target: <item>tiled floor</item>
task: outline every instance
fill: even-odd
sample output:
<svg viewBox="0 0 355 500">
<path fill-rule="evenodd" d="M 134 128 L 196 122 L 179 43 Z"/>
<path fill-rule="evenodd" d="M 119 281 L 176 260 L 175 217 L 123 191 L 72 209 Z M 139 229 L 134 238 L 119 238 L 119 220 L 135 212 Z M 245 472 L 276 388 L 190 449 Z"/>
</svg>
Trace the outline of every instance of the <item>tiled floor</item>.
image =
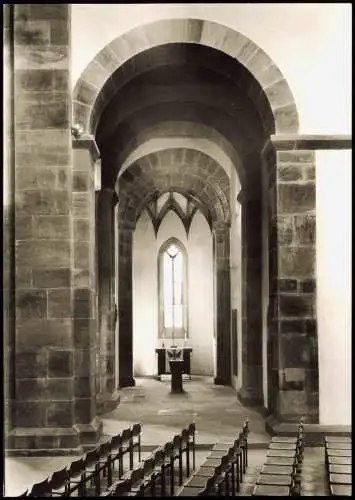
<svg viewBox="0 0 355 500">
<path fill-rule="evenodd" d="M 104 428 L 104 438 L 114 435 L 135 422 L 143 422 L 142 443 L 143 449 L 163 444 L 169 440 L 185 426 L 195 420 L 197 431 L 196 441 L 198 449 L 197 454 L 197 467 L 207 455 L 209 447 L 219 441 L 230 440 L 241 427 L 246 417 L 250 420 L 250 434 L 249 465 L 241 491 L 241 496 L 250 496 L 258 473 L 265 459 L 267 446 L 270 439 L 264 428 L 264 421 L 260 414 L 254 410 L 243 407 L 238 400 L 235 392 L 231 387 L 215 386 L 210 378 L 195 377 L 190 381 L 184 383 L 185 393 L 180 395 L 171 395 L 169 382 L 161 382 L 150 379 L 136 379 L 136 387 L 121 390 L 121 402 L 118 408 L 102 417 Z M 66 456 L 49 458 L 5 458 L 5 496 L 15 496 L 21 494 L 25 489 L 75 458 Z M 305 460 L 302 480 L 303 486 L 303 495 L 324 495 L 325 490 L 324 471 L 324 455 L 319 447 L 305 450 Z"/>
</svg>

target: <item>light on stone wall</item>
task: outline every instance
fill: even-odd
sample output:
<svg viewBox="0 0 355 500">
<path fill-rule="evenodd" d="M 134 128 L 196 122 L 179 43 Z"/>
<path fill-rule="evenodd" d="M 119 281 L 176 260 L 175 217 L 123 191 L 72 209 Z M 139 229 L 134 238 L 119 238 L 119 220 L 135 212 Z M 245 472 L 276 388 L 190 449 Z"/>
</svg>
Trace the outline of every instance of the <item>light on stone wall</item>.
<svg viewBox="0 0 355 500">
<path fill-rule="evenodd" d="M 95 163 L 95 170 L 94 181 L 95 191 L 97 191 L 101 190 L 101 161 L 99 158 Z"/>
</svg>

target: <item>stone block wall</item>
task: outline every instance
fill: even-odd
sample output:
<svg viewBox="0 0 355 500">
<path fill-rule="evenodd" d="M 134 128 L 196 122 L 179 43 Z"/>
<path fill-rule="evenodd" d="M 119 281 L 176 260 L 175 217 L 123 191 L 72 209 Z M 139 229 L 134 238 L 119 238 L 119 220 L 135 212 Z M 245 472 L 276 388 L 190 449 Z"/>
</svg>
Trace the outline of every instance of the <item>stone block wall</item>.
<svg viewBox="0 0 355 500">
<path fill-rule="evenodd" d="M 313 151 L 301 150 L 285 150 L 275 151 L 270 144 L 264 156 L 268 179 L 269 221 L 269 299 L 268 324 L 269 328 L 268 349 L 268 363 L 269 410 L 281 421 L 297 420 L 301 415 L 305 416 L 307 422 L 317 423 L 318 419 L 318 349 L 316 312 L 315 225 L 315 156 Z"/>
<path fill-rule="evenodd" d="M 9 435 L 9 448 L 19 450 L 75 448 L 90 437 L 95 440 L 100 431 L 92 396 L 93 391 L 91 372 L 87 364 L 92 355 L 88 353 L 95 345 L 89 333 L 94 315 L 92 284 L 82 282 L 84 270 L 85 279 L 90 279 L 89 273 L 92 242 L 77 219 L 87 207 L 87 200 L 79 196 L 92 190 L 89 176 L 79 168 L 73 170 L 73 161 L 71 131 L 70 52 L 70 4 L 15 4 L 14 9 L 14 139 L 15 167 L 14 171 L 15 199 L 14 217 L 15 231 L 13 243 L 15 250 L 15 357 L 14 364 L 15 394 L 14 427 Z M 95 220 L 91 212 L 87 214 L 88 221 Z"/>
</svg>

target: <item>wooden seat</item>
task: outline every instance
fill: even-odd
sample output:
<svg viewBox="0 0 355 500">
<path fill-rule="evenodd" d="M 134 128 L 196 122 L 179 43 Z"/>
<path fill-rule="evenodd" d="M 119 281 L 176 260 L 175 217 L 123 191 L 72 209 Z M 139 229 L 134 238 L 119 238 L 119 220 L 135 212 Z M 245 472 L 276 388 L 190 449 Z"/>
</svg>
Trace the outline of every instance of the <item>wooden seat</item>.
<svg viewBox="0 0 355 500">
<path fill-rule="evenodd" d="M 325 442 L 334 443 L 342 443 L 340 442 L 350 443 L 352 442 L 352 438 L 347 436 L 326 436 L 325 438 Z"/>
<path fill-rule="evenodd" d="M 286 443 L 297 444 L 298 440 L 298 438 L 297 437 L 279 436 L 273 436 L 271 442 L 274 443 Z"/>
<path fill-rule="evenodd" d="M 69 497 L 73 493 L 77 493 L 77 496 L 86 496 L 86 487 L 84 479 L 85 467 L 85 463 L 82 457 L 73 461 L 67 466 L 68 478 L 68 485 Z"/>
<path fill-rule="evenodd" d="M 189 438 L 190 449 L 192 452 L 192 470 L 195 470 L 196 466 L 195 459 L 195 440 L 196 430 L 196 426 L 195 422 L 193 422 L 187 427 Z"/>
<path fill-rule="evenodd" d="M 68 496 L 69 476 L 68 471 L 66 466 L 61 469 L 52 473 L 48 480 L 51 490 L 51 496 Z"/>
<path fill-rule="evenodd" d="M 350 474 L 335 473 L 331 473 L 329 476 L 329 480 L 330 484 L 336 484 L 351 485 L 352 483 L 352 475 Z"/>
<path fill-rule="evenodd" d="M 328 449 L 327 452 L 328 457 L 352 457 L 352 450 L 350 449 Z"/>
<path fill-rule="evenodd" d="M 288 457 L 272 456 L 268 456 L 265 462 L 265 465 L 274 465 L 279 466 L 277 465 L 284 466 L 291 466 L 295 465 L 296 461 L 295 457 Z"/>
<path fill-rule="evenodd" d="M 173 437 L 173 468 L 176 461 L 178 462 L 178 471 L 179 485 L 183 485 L 183 458 L 182 443 L 182 439 L 181 435 L 178 434 Z"/>
<path fill-rule="evenodd" d="M 128 476 L 131 483 L 131 487 L 130 492 L 133 493 L 138 493 L 138 494 L 143 496 L 144 492 L 144 469 L 142 465 L 140 464 L 135 468 L 131 471 L 129 471 Z"/>
<path fill-rule="evenodd" d="M 83 479 L 85 483 L 85 488 L 87 492 L 88 488 L 88 481 L 91 487 L 92 485 L 95 490 L 95 495 L 98 496 L 100 495 L 101 489 L 99 469 L 99 460 L 100 456 L 99 455 L 97 447 L 96 449 L 90 451 L 84 454 L 83 458 L 84 462 L 85 468 Z"/>
<path fill-rule="evenodd" d="M 132 456 L 130 462 L 130 468 L 134 467 L 133 466 L 133 455 L 136 450 L 138 453 L 138 462 L 142 461 L 141 460 L 141 440 L 142 424 L 140 423 L 135 423 L 131 428 L 131 442 Z"/>
<path fill-rule="evenodd" d="M 352 469 L 351 465 L 344 465 L 330 464 L 329 467 L 329 471 L 330 473 L 341 474 L 350 474 L 352 473 Z"/>
<path fill-rule="evenodd" d="M 253 491 L 252 496 L 290 496 L 290 490 L 288 486 L 263 485 L 256 485 Z"/>
<path fill-rule="evenodd" d="M 331 496 L 352 496 L 352 486 L 348 485 L 332 484 L 330 486 L 330 490 Z"/>
<path fill-rule="evenodd" d="M 274 485 L 291 486 L 292 484 L 292 480 L 291 475 L 267 474 L 260 473 L 258 477 L 256 483 L 258 486 L 259 484 L 266 485 Z"/>
<path fill-rule="evenodd" d="M 351 450 L 352 448 L 352 443 L 350 442 L 328 442 L 326 445 L 328 450 L 330 449 L 347 450 Z"/>
<path fill-rule="evenodd" d="M 297 443 L 278 442 L 271 442 L 269 445 L 269 449 L 282 450 L 296 450 L 297 446 Z"/>
<path fill-rule="evenodd" d="M 37 483 L 32 486 L 27 495 L 27 496 L 32 497 L 47 497 L 51 496 L 51 489 L 48 478 L 47 478 Z"/>
<path fill-rule="evenodd" d="M 124 429 L 121 434 L 122 442 L 122 466 L 124 469 L 124 458 L 127 454 L 128 455 L 129 461 L 129 470 L 133 470 L 133 445 L 132 428 L 127 428 L 129 429 Z"/>
<path fill-rule="evenodd" d="M 112 484 L 112 465 L 111 444 L 111 440 L 101 444 L 98 448 L 99 461 L 98 466 L 98 472 L 102 477 L 106 477 L 106 488 L 110 487 Z"/>
<path fill-rule="evenodd" d="M 344 456 L 331 456 L 329 457 L 328 458 L 328 464 L 331 465 L 352 465 L 352 457 Z"/>
<path fill-rule="evenodd" d="M 295 454 L 293 450 L 278 450 L 268 449 L 267 452 L 267 457 L 285 457 L 292 458 L 296 455 Z"/>
<path fill-rule="evenodd" d="M 117 460 L 118 462 L 118 476 L 120 479 L 123 475 L 123 455 L 122 442 L 122 438 L 121 433 L 117 435 L 112 437 L 110 441 L 111 455 L 111 469 L 113 473 L 115 466 Z"/>
<path fill-rule="evenodd" d="M 261 471 L 262 474 L 283 475 L 289 475 L 293 474 L 295 470 L 293 466 L 273 465 L 264 465 Z"/>
</svg>

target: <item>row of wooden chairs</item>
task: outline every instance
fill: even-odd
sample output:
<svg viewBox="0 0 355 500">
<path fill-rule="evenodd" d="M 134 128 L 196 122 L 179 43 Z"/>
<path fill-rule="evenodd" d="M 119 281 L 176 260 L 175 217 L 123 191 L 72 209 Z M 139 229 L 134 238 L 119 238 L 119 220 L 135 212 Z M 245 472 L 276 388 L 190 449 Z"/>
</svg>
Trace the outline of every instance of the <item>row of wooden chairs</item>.
<svg viewBox="0 0 355 500">
<path fill-rule="evenodd" d="M 248 439 L 249 427 L 247 420 L 233 442 L 225 443 L 217 443 L 212 449 L 206 459 L 199 468 L 185 484 L 178 496 L 235 496 L 240 490 L 240 485 L 243 480 L 243 475 L 246 471 L 248 464 Z"/>
<path fill-rule="evenodd" d="M 300 480 L 301 466 L 303 461 L 304 443 L 304 429 L 303 418 L 301 418 L 298 427 L 297 437 L 279 436 L 273 436 L 268 448 L 266 461 L 258 477 L 253 491 L 252 496 L 300 496 Z"/>
<path fill-rule="evenodd" d="M 42 481 L 35 484 L 29 489 L 19 496 L 40 497 L 53 497 L 86 496 L 93 490 L 96 496 L 100 495 L 103 488 L 106 489 L 112 485 L 115 474 L 119 478 L 123 476 L 124 472 L 124 462 L 128 461 L 130 470 L 134 468 L 134 458 L 137 454 L 139 463 L 141 459 L 141 435 L 142 425 L 137 423 L 113 437 L 107 442 L 103 443 L 93 450 L 89 451 L 78 459 L 71 462 L 70 464 L 55 472 Z"/>
<path fill-rule="evenodd" d="M 195 423 L 191 423 L 190 425 L 182 430 L 180 434 L 175 435 L 172 440 L 168 442 L 163 446 L 158 448 L 131 471 L 127 472 L 122 478 L 114 483 L 102 496 L 150 496 L 154 497 L 161 496 L 174 496 L 177 484 L 181 486 L 183 482 L 184 475 L 188 478 L 191 470 L 195 471 L 195 438 L 196 430 Z M 185 468 L 184 465 L 184 456 L 185 458 Z"/>
<path fill-rule="evenodd" d="M 352 492 L 352 437 L 342 437 L 330 436 L 325 438 L 325 463 L 329 492 L 331 496 L 351 496 Z"/>
</svg>

